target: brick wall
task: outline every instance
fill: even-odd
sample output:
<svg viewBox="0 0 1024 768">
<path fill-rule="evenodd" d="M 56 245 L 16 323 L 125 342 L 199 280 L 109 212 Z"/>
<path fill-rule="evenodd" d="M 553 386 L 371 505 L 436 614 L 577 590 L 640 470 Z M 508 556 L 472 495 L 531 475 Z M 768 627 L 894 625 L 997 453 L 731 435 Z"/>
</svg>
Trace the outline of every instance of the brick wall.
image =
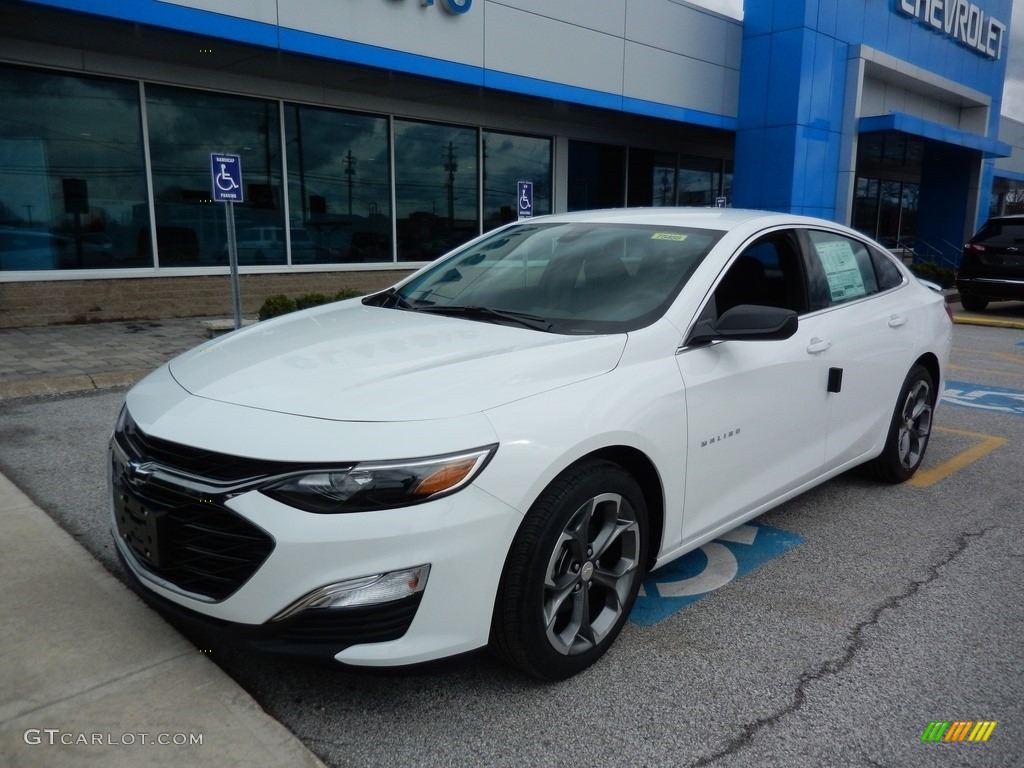
<svg viewBox="0 0 1024 768">
<path fill-rule="evenodd" d="M 232 317 L 232 307 L 229 275 L 190 277 L 161 277 L 0 283 L 0 328 L 6 328 L 103 321 L 212 316 Z M 408 274 L 403 271 L 368 271 L 364 272 L 338 272 L 242 275 L 239 280 L 243 315 L 256 315 L 266 296 L 282 294 L 294 297 L 305 293 L 316 292 L 330 295 L 344 288 L 370 292 L 386 287 Z"/>
</svg>

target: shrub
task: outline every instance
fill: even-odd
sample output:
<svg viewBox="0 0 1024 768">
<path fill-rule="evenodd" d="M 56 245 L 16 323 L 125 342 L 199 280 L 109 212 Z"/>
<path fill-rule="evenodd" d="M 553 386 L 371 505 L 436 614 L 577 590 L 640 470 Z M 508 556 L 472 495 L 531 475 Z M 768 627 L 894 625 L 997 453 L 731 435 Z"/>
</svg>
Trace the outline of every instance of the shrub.
<svg viewBox="0 0 1024 768">
<path fill-rule="evenodd" d="M 918 262 L 910 265 L 910 270 L 919 277 L 936 283 L 945 288 L 949 288 L 953 286 L 955 282 L 955 273 L 953 269 L 928 262 Z"/>
<path fill-rule="evenodd" d="M 295 300 L 295 310 L 301 310 L 331 302 L 333 300 L 323 293 L 314 292 L 300 295 Z"/>
<path fill-rule="evenodd" d="M 259 320 L 265 320 L 292 312 L 296 310 L 296 304 L 295 300 L 282 294 L 268 296 L 259 310 Z"/>
<path fill-rule="evenodd" d="M 350 288 L 342 288 L 333 296 L 329 296 L 322 293 L 314 292 L 301 295 L 293 299 L 282 294 L 274 295 L 267 297 L 259 311 L 259 320 L 265 320 L 292 312 L 340 300 L 361 296 L 363 292 Z"/>
</svg>

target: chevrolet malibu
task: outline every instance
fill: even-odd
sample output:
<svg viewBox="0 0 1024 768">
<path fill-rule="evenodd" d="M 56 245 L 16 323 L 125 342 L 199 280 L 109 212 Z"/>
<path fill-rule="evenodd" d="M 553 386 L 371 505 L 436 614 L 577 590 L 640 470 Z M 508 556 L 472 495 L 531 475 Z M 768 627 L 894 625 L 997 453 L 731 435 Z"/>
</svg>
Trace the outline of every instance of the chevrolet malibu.
<svg viewBox="0 0 1024 768">
<path fill-rule="evenodd" d="M 110 443 L 111 526 L 120 556 L 144 594 L 172 614 L 238 635 L 260 648 L 319 656 L 358 666 L 407 666 L 488 646 L 532 677 L 561 680 L 586 668 L 609 649 L 630 613 L 644 575 L 781 503 L 860 464 L 882 482 L 903 482 L 922 464 L 950 350 L 951 321 L 942 295 L 913 276 L 882 247 L 851 230 L 823 220 L 742 210 L 627 209 L 541 217 L 514 223 L 481 236 L 384 291 L 259 323 L 186 352 L 130 390 Z"/>
</svg>

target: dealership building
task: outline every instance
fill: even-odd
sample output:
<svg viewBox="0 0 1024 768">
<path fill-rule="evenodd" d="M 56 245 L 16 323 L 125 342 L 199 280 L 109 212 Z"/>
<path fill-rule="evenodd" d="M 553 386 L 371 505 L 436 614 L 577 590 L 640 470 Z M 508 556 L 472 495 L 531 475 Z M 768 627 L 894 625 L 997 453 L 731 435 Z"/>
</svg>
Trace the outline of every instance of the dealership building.
<svg viewBox="0 0 1024 768">
<path fill-rule="evenodd" d="M 245 310 L 253 313 L 268 294 L 379 288 L 482 232 L 525 215 L 621 206 L 729 206 L 795 212 L 846 223 L 915 259 L 955 265 L 962 243 L 990 214 L 1024 207 L 1024 125 L 1000 117 L 1013 0 L 749 0 L 742 21 L 677 0 L 0 0 L 0 326 L 229 313 L 228 218 L 234 223 Z"/>
</svg>

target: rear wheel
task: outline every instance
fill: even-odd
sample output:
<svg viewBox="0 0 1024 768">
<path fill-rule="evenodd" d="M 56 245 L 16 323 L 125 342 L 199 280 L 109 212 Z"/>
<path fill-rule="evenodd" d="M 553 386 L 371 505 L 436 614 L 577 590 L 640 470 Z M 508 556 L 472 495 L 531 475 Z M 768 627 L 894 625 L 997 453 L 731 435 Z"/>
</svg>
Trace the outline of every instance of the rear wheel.
<svg viewBox="0 0 1024 768">
<path fill-rule="evenodd" d="M 590 666 L 611 646 L 628 617 L 642 580 L 647 548 L 647 514 L 643 494 L 633 477 L 617 465 L 606 461 L 589 461 L 566 471 L 548 487 L 527 514 L 507 558 L 492 620 L 491 645 L 498 655 L 534 677 L 551 680 L 564 679 Z"/>
<path fill-rule="evenodd" d="M 915 365 L 907 375 L 899 396 L 882 453 L 868 465 L 874 475 L 884 481 L 896 483 L 909 479 L 918 469 L 923 459 L 931 432 L 932 416 L 936 400 L 935 385 L 931 374 L 923 366 Z"/>
<path fill-rule="evenodd" d="M 960 300 L 962 306 L 966 311 L 979 312 L 984 311 L 989 303 L 987 299 L 971 296 L 961 295 Z"/>
</svg>

